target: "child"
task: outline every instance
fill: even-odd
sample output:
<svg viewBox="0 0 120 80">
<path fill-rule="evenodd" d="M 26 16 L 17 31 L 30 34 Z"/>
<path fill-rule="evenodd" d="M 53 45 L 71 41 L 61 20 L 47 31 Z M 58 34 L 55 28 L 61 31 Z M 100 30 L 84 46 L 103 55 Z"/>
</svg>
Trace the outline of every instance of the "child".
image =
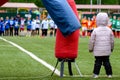
<svg viewBox="0 0 120 80">
<path fill-rule="evenodd" d="M 5 22 L 5 36 L 8 36 L 9 34 L 10 24 L 9 26 L 10 22 L 9 17 L 6 17 Z"/>
<path fill-rule="evenodd" d="M 53 36 L 53 33 L 55 25 L 54 21 L 51 19 L 49 20 L 50 32 L 50 36 Z"/>
<path fill-rule="evenodd" d="M 88 37 L 90 37 L 93 30 L 93 23 L 90 18 L 91 17 L 88 17 L 87 26 L 87 33 Z"/>
<path fill-rule="evenodd" d="M 89 44 L 89 52 L 93 52 L 94 55 L 96 60 L 95 61 L 93 73 L 94 73 L 93 77 L 95 78 L 99 78 L 98 77 L 100 70 L 102 64 L 105 68 L 106 72 L 106 73 L 109 79 L 110 78 L 112 77 L 112 69 L 109 59 L 110 55 L 114 48 L 114 36 L 111 29 L 107 27 L 108 21 L 109 20 L 108 17 L 107 13 L 102 13 L 102 12 L 98 14 L 96 18 L 97 25 L 98 27 L 92 32 Z"/>
<path fill-rule="evenodd" d="M 112 30 L 115 37 L 116 37 L 115 32 L 116 34 L 115 28 L 116 30 L 116 24 L 117 20 L 116 16 L 113 16 L 112 23 Z"/>
<path fill-rule="evenodd" d="M 116 38 L 120 38 L 120 17 L 118 17 L 118 20 L 116 22 L 116 27 L 115 29 L 116 33 Z"/>
<path fill-rule="evenodd" d="M 34 18 L 32 19 L 31 28 L 32 31 L 31 34 L 33 37 L 35 34 L 36 22 Z"/>
<path fill-rule="evenodd" d="M 30 37 L 31 35 L 31 29 L 32 25 L 31 27 L 32 22 L 31 18 L 28 17 L 27 24 L 27 36 Z"/>
<path fill-rule="evenodd" d="M 18 36 L 19 31 L 18 33 L 19 29 L 19 24 L 18 20 L 15 20 L 14 23 L 15 24 L 14 27 L 14 35 L 17 36 Z"/>
<path fill-rule="evenodd" d="M 42 36 L 46 36 L 45 37 L 47 36 L 48 26 L 49 26 L 48 19 L 46 17 L 44 20 L 43 19 L 41 23 L 42 29 Z"/>
<path fill-rule="evenodd" d="M 13 29 L 15 22 L 14 23 L 14 18 L 12 16 L 9 23 L 10 23 L 10 36 L 13 36 Z"/>
<path fill-rule="evenodd" d="M 25 19 L 21 17 L 20 24 L 20 32 L 23 32 L 24 31 L 25 23 Z"/>
<path fill-rule="evenodd" d="M 4 36 L 4 32 L 5 30 L 3 17 L 1 17 L 0 20 L 0 36 Z"/>
<path fill-rule="evenodd" d="M 85 37 L 87 32 L 87 24 L 88 20 L 87 19 L 85 15 L 81 21 L 82 29 L 82 36 Z"/>
<path fill-rule="evenodd" d="M 35 25 L 36 28 L 36 32 L 38 36 L 40 32 L 40 20 L 38 16 L 37 15 L 35 22 L 36 22 L 36 27 Z"/>
</svg>

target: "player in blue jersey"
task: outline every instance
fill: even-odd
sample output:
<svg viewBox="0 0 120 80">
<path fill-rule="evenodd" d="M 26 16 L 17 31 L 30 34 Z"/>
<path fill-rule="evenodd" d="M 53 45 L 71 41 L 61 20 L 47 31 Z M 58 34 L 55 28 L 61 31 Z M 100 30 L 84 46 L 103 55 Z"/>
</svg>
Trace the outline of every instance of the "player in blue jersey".
<svg viewBox="0 0 120 80">
<path fill-rule="evenodd" d="M 4 36 L 5 26 L 4 25 L 4 21 L 2 17 L 0 19 L 0 36 Z"/>
<path fill-rule="evenodd" d="M 32 28 L 31 24 L 32 26 L 32 22 L 31 18 L 28 18 L 27 23 L 27 36 L 31 36 L 31 26 Z"/>
<path fill-rule="evenodd" d="M 14 23 L 14 18 L 12 16 L 9 23 L 10 25 L 10 36 L 13 36 L 13 30 L 15 22 Z"/>
<path fill-rule="evenodd" d="M 19 27 L 19 23 L 18 20 L 15 20 L 14 23 L 14 35 L 17 36 L 18 36 Z"/>
<path fill-rule="evenodd" d="M 9 35 L 10 23 L 9 17 L 7 16 L 5 20 L 5 36 L 8 36 Z"/>
</svg>

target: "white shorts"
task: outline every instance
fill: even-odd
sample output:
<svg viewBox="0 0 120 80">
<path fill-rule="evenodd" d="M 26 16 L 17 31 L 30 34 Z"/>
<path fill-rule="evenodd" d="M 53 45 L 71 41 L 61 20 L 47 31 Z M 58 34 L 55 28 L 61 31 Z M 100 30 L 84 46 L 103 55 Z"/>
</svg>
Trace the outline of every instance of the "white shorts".
<svg viewBox="0 0 120 80">
<path fill-rule="evenodd" d="M 82 31 L 87 31 L 87 28 L 86 27 L 82 27 Z"/>
</svg>

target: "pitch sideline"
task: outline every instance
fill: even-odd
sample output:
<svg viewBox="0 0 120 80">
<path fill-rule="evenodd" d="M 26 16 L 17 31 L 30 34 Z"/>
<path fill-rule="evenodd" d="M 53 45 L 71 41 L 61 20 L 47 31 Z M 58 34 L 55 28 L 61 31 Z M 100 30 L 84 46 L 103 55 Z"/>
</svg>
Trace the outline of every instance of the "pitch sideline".
<svg viewBox="0 0 120 80">
<path fill-rule="evenodd" d="M 0 38 L 0 39 L 14 46 L 20 50 L 27 54 L 32 58 L 40 63 L 52 71 L 54 70 L 54 67 L 43 60 L 39 58 L 31 52 L 28 51 L 20 46 L 16 44 L 11 41 L 8 40 L 1 37 Z M 57 75 L 60 76 L 60 72 L 57 68 L 55 71 L 56 76 Z M 65 75 L 64 74 L 64 76 L 65 76 Z"/>
</svg>

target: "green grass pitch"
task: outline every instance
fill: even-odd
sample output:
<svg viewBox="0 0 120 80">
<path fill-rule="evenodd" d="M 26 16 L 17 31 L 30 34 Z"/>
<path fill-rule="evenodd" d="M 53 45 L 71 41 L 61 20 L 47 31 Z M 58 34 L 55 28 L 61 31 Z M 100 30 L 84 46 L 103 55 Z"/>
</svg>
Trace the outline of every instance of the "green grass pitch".
<svg viewBox="0 0 120 80">
<path fill-rule="evenodd" d="M 115 39 L 115 48 L 110 58 L 113 70 L 113 78 L 111 79 L 109 79 L 106 77 L 104 67 L 101 68 L 100 77 L 97 79 L 93 79 L 92 77 L 92 73 L 94 62 L 94 58 L 92 54 L 88 52 L 88 46 L 89 38 L 80 38 L 79 40 L 79 44 L 78 57 L 76 58 L 76 62 L 78 65 L 83 75 L 83 77 L 80 77 L 74 65 L 75 64 L 72 64 L 73 70 L 73 74 L 78 76 L 76 77 L 70 77 L 68 73 L 67 63 L 65 63 L 65 67 L 64 74 L 68 76 L 61 78 L 55 74 L 51 77 L 51 73 L 53 72 L 38 62 L 33 59 L 29 56 L 17 48 L 10 44 L 5 42 L 2 40 L 0 40 L 0 79 L 3 80 L 119 80 L 120 78 L 120 43 L 120 39 Z M 53 66 L 55 66 L 57 60 L 54 55 L 54 49 L 55 41 L 55 37 L 53 37 L 41 38 L 37 36 L 35 37 L 2 37 L 17 44 L 36 55 L 38 57 L 42 59 Z M 60 67 L 60 63 L 57 68 L 58 70 Z"/>
</svg>

